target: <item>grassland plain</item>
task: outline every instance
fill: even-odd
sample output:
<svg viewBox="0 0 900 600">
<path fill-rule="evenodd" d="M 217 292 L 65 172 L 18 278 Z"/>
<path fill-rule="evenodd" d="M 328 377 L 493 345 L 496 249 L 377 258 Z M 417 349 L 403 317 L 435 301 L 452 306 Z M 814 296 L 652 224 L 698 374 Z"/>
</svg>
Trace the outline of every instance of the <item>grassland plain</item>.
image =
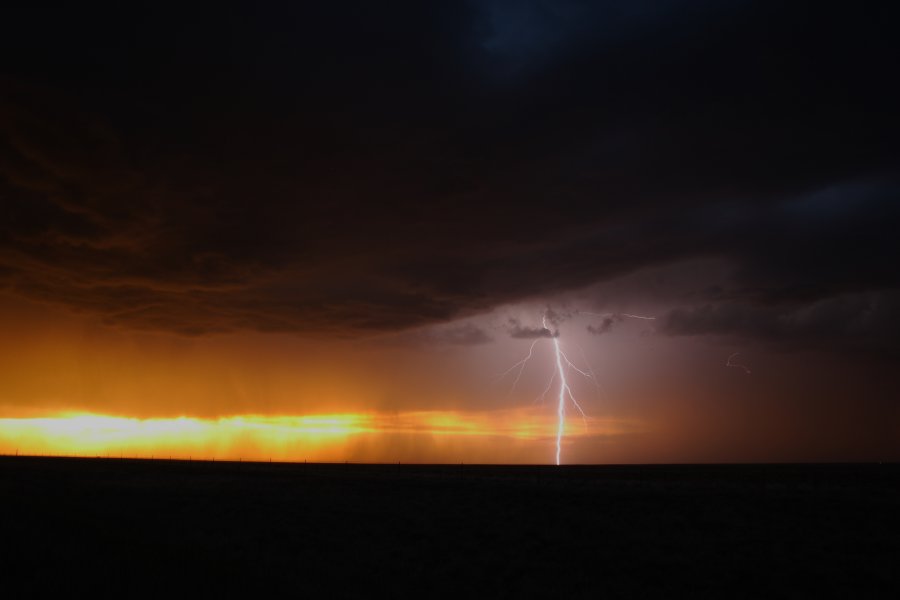
<svg viewBox="0 0 900 600">
<path fill-rule="evenodd" d="M 898 597 L 900 580 L 900 465 L 565 466 L 295 464 L 27 457 L 0 457 L 0 560 L 5 588 L 22 590 L 23 597 L 52 593 L 130 596 L 264 596 L 272 593 L 319 597 L 393 595 L 489 597 L 670 597 L 674 595 L 733 597 L 805 597 L 823 595 Z"/>
</svg>

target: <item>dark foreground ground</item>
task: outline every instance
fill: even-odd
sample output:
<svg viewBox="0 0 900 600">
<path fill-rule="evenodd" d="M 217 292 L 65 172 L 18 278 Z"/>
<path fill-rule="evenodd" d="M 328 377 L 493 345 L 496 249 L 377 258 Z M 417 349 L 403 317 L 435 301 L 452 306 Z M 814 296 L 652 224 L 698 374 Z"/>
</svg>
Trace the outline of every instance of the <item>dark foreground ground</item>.
<svg viewBox="0 0 900 600">
<path fill-rule="evenodd" d="M 368 598 L 380 591 L 432 596 L 673 597 L 676 592 L 719 597 L 896 596 L 900 593 L 900 465 L 764 466 L 535 467 L 321 465 L 2 457 L 0 461 L 0 561 L 4 590 L 19 588 L 35 596 L 50 592 L 133 595 L 278 595 L 331 597 L 355 593 Z"/>
</svg>

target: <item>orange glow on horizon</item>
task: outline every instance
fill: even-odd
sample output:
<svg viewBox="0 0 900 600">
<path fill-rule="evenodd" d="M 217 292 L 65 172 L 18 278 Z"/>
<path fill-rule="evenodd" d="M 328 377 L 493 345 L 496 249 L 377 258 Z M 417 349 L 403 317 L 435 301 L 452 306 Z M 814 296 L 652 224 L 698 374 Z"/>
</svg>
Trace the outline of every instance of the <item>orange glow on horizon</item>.
<svg viewBox="0 0 900 600">
<path fill-rule="evenodd" d="M 385 414 L 339 414 L 288 416 L 241 415 L 212 419 L 188 417 L 143 419 L 87 413 L 67 413 L 25 418 L 0 418 L 0 453 L 157 458 L 186 458 L 228 460 L 256 460 L 341 462 L 347 460 L 362 462 L 454 462 L 462 458 L 487 462 L 544 462 L 552 456 L 548 450 L 554 442 L 555 418 L 545 410 L 514 409 L 480 413 L 441 411 L 408 412 Z M 636 423 L 617 420 L 573 419 L 566 426 L 569 443 L 586 436 L 607 437 L 640 430 Z"/>
</svg>

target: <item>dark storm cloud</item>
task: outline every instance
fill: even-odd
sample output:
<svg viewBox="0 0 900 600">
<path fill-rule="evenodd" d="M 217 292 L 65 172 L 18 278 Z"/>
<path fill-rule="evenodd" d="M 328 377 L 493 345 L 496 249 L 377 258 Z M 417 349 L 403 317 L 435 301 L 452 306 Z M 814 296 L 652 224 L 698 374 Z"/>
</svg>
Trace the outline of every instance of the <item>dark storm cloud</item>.
<svg viewBox="0 0 900 600">
<path fill-rule="evenodd" d="M 447 327 L 439 329 L 433 332 L 430 338 L 433 343 L 461 346 L 466 346 L 479 345 L 491 342 L 493 339 L 486 331 L 470 323 L 455 327 Z"/>
<path fill-rule="evenodd" d="M 791 306 L 779 305 L 757 305 L 735 302 L 705 305 L 693 308 L 672 310 L 663 321 L 663 332 L 672 335 L 718 335 L 744 339 L 756 339 L 794 347 L 829 349 L 829 345 L 847 346 L 851 349 L 897 353 L 897 338 L 900 334 L 900 294 L 892 292 L 847 294 L 823 299 L 811 303 Z"/>
<path fill-rule="evenodd" d="M 523 325 L 516 319 L 510 319 L 508 325 L 508 332 L 510 337 L 516 339 L 526 339 L 553 338 L 559 335 L 559 331 L 553 331 L 545 327 L 531 327 Z"/>
<path fill-rule="evenodd" d="M 239 329 L 358 335 L 416 328 L 609 279 L 641 268 L 693 257 L 715 257 L 734 262 L 737 277 L 710 305 L 715 324 L 701 307 L 671 315 L 668 331 L 816 339 L 809 324 L 777 325 L 777 317 L 852 298 L 891 297 L 898 286 L 898 93 L 890 74 L 900 58 L 892 25 L 898 10 L 885 3 L 678 2 L 360 3 L 174 11 L 158 3 L 92 11 L 90 7 L 9 10 L 0 31 L 3 93 L 0 108 L 0 288 L 95 315 L 116 326 L 196 334 Z M 752 312 L 740 328 L 717 315 L 732 310 Z M 865 328 L 854 335 L 867 339 L 879 333 Z M 865 301 L 842 309 L 865 313 Z"/>
<path fill-rule="evenodd" d="M 612 331 L 613 324 L 621 320 L 610 316 L 602 319 L 599 324 L 591 324 L 587 325 L 586 330 L 595 335 L 601 335 Z"/>
</svg>

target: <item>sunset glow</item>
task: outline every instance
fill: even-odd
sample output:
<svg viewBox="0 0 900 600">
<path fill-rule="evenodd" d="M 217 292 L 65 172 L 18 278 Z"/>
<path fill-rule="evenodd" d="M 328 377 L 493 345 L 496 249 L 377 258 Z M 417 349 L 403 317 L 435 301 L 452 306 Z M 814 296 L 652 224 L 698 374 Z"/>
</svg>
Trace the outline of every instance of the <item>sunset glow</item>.
<svg viewBox="0 0 900 600">
<path fill-rule="evenodd" d="M 806 7 L 745 3 L 599 2 L 485 0 L 465 3 L 312 3 L 286 3 L 278 9 L 257 2 L 225 11 L 141 8 L 135 17 L 76 7 L 64 16 L 23 4 L 7 20 L 0 100 L 0 420 L 0 437 L 3 452 L 349 461 L 592 463 L 900 459 L 899 369 L 900 314 L 897 113 L 891 78 L 896 20 L 873 10 L 821 9 L 821 24 Z"/>
<path fill-rule="evenodd" d="M 539 451 L 553 443 L 554 419 L 547 411 L 517 410 L 478 414 L 466 414 L 451 412 L 412 412 L 389 415 L 369 414 L 344 414 L 288 416 L 241 415 L 215 419 L 186 417 L 145 419 L 84 413 L 75 413 L 38 417 L 0 419 L 0 453 L 155 458 L 186 458 L 211 460 L 352 461 L 390 462 L 411 459 L 408 448 L 415 448 L 426 461 L 429 457 L 428 446 L 435 444 L 449 452 L 447 459 L 470 455 L 472 449 L 482 452 L 489 462 L 510 461 L 507 451 L 498 456 L 497 461 L 490 461 L 489 446 L 517 443 Z M 583 423 L 580 419 L 569 426 L 570 437 L 611 436 L 639 430 L 636 423 L 593 419 Z M 398 448 L 397 439 L 405 439 L 405 445 L 392 453 L 391 448 Z M 453 447 L 469 449 L 454 452 Z"/>
</svg>

